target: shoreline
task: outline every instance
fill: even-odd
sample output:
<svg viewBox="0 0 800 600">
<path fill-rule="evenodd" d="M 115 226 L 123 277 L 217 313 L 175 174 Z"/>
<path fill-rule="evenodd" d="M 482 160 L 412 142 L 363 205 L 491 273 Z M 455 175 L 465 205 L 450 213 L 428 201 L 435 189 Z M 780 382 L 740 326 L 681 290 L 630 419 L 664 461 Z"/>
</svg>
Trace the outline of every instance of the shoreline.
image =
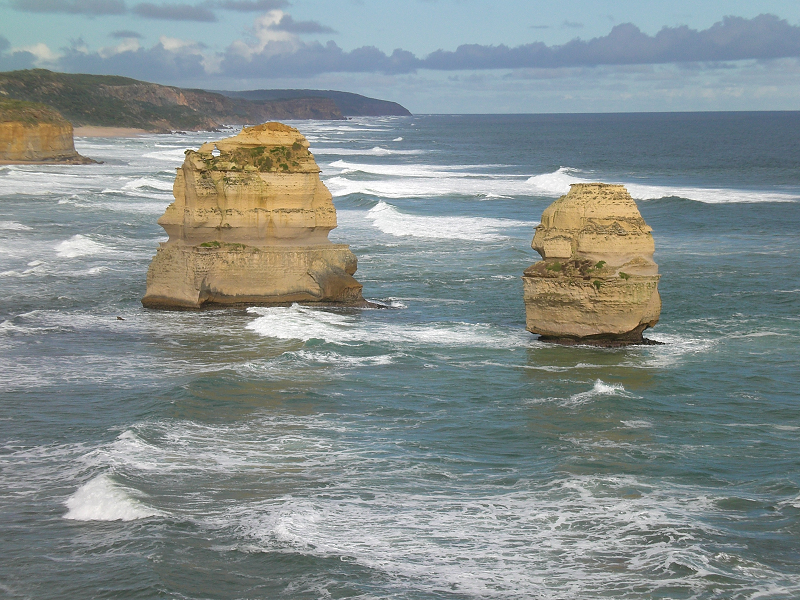
<svg viewBox="0 0 800 600">
<path fill-rule="evenodd" d="M 136 128 L 114 127 L 86 126 L 73 128 L 73 137 L 100 137 L 131 138 L 138 137 L 141 135 L 151 133 L 146 130 Z"/>
</svg>

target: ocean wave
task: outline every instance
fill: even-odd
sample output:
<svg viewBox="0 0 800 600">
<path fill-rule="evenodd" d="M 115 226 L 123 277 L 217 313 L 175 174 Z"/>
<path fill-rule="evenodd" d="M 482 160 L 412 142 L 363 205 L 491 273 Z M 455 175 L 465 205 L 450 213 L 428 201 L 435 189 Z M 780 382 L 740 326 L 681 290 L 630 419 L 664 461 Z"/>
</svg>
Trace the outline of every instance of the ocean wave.
<svg viewBox="0 0 800 600">
<path fill-rule="evenodd" d="M 622 181 L 607 180 L 603 179 L 603 183 L 619 183 L 624 185 L 634 199 L 641 200 L 650 200 L 671 197 L 678 197 L 709 204 L 730 203 L 778 202 L 795 202 L 800 200 L 799 195 L 778 192 L 715 188 L 703 188 L 683 186 L 669 186 L 647 185 Z M 584 176 L 578 176 L 582 171 L 568 167 L 561 167 L 556 171 L 530 177 L 527 181 L 537 194 L 553 197 L 558 197 L 567 193 L 571 184 L 597 182 L 597 178 L 588 179 Z"/>
<path fill-rule="evenodd" d="M 71 238 L 61 242 L 55 246 L 55 250 L 60 257 L 67 258 L 73 258 L 90 255 L 94 255 L 108 252 L 111 250 L 100 243 L 94 241 L 87 237 L 80 234 L 76 234 Z"/>
<path fill-rule="evenodd" d="M 381 200 L 367 212 L 367 217 L 378 229 L 384 233 L 398 237 L 408 236 L 437 239 L 456 239 L 487 242 L 498 241 L 506 238 L 499 232 L 514 227 L 533 227 L 538 223 L 530 221 L 518 221 L 507 219 L 476 217 L 430 216 L 411 215 L 400 211 L 396 207 Z"/>
<path fill-rule="evenodd" d="M 149 177 L 140 177 L 128 182 L 123 185 L 122 189 L 127 191 L 134 190 L 139 190 L 143 188 L 148 188 L 163 191 L 172 191 L 174 181 L 165 181 Z"/>
<path fill-rule="evenodd" d="M 179 164 L 183 163 L 186 157 L 185 155 L 186 149 L 182 147 L 183 148 L 172 148 L 174 149 L 156 151 L 143 154 L 142 156 L 146 158 L 152 158 L 158 160 Z"/>
<path fill-rule="evenodd" d="M 357 149 L 337 147 L 314 147 L 309 150 L 316 156 L 334 155 L 339 156 L 353 155 L 358 156 L 379 156 L 402 155 L 418 155 L 427 153 L 428 151 L 419 149 L 403 150 L 388 149 L 380 146 L 375 146 L 369 149 Z"/>
<path fill-rule="evenodd" d="M 431 495 L 418 476 L 392 470 L 393 477 L 407 476 L 419 492 L 400 490 L 370 493 L 366 500 L 345 486 L 338 495 L 331 488 L 313 498 L 299 498 L 291 495 L 229 508 L 226 514 L 214 517 L 214 526 L 234 527 L 241 541 L 234 547 L 243 552 L 288 552 L 343 560 L 385 573 L 389 581 L 396 581 L 398 595 L 435 595 L 443 589 L 467 598 L 565 598 L 590 597 L 599 589 L 614 589 L 618 595 L 660 597 L 679 586 L 700 597 L 709 590 L 709 579 L 733 583 L 713 583 L 733 592 L 740 587 L 739 558 L 714 551 L 702 541 L 721 532 L 706 522 L 715 500 L 698 488 L 651 484 L 641 477 L 592 475 L 559 478 L 534 490 L 493 491 L 468 497 L 451 495 L 440 489 Z M 766 564 L 749 561 L 747 572 L 753 589 L 798 590 L 798 586 Z M 438 480 L 448 481 L 446 469 Z"/>
<path fill-rule="evenodd" d="M 28 231 L 32 230 L 32 228 L 23 224 L 13 221 L 0 221 L 0 230 L 13 231 Z"/>
<path fill-rule="evenodd" d="M 252 307 L 247 311 L 258 317 L 246 327 L 264 337 L 287 340 L 307 341 L 317 339 L 329 343 L 350 345 L 357 344 L 380 344 L 426 346 L 457 346 L 503 348 L 528 346 L 530 339 L 529 333 L 486 324 L 474 324 L 459 322 L 439 322 L 424 324 L 407 324 L 375 322 L 353 315 L 320 310 L 295 304 L 290 307 Z"/>
<path fill-rule="evenodd" d="M 304 350 L 290 353 L 304 361 L 313 363 L 340 366 L 372 366 L 387 365 L 393 363 L 393 357 L 389 355 L 368 356 L 364 357 L 352 356 L 347 356 L 334 352 L 315 352 Z"/>
<path fill-rule="evenodd" d="M 64 502 L 69 511 L 63 517 L 67 519 L 83 521 L 113 521 L 117 520 L 128 521 L 155 516 L 161 513 L 146 506 L 132 496 L 131 491 L 117 484 L 107 475 L 99 475 L 82 486 Z"/>
<path fill-rule="evenodd" d="M 487 165 L 363 164 L 338 160 L 326 166 L 337 170 L 324 180 L 334 196 L 339 197 L 358 193 L 387 198 L 427 197 L 447 195 L 458 195 L 488 198 L 510 198 L 520 196 L 540 196 L 556 198 L 567 193 L 571 184 L 597 182 L 599 177 L 591 177 L 581 170 L 563 166 L 556 171 L 532 176 L 501 174 L 485 172 Z M 625 185 L 632 197 L 638 200 L 652 200 L 674 197 L 710 204 L 772 202 L 800 202 L 800 194 L 775 191 L 652 185 L 602 178 L 603 182 Z"/>
<path fill-rule="evenodd" d="M 643 358 L 632 361 L 626 362 L 626 366 L 634 366 L 648 368 L 661 368 L 673 366 L 688 356 L 706 352 L 717 344 L 719 340 L 689 337 L 684 335 L 647 330 L 646 337 L 661 343 L 661 345 L 643 346 L 639 347 L 643 352 Z"/>
</svg>

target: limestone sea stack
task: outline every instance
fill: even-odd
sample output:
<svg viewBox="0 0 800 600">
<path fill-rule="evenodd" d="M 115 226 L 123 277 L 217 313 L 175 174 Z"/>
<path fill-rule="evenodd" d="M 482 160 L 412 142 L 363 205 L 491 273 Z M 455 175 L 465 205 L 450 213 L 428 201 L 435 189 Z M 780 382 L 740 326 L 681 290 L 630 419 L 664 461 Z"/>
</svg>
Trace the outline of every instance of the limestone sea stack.
<svg viewBox="0 0 800 600">
<path fill-rule="evenodd" d="M 274 122 L 247 128 L 234 137 L 204 144 L 196 151 L 187 150 L 184 164 L 178 168 L 173 190 L 175 200 L 158 221 L 169 235 L 168 241 L 161 244 L 148 270 L 146 294 L 141 302 L 146 308 L 199 308 L 206 305 L 279 304 L 294 302 L 313 302 L 364 305 L 360 285 L 353 277 L 358 262 L 348 246 L 329 242 L 328 233 L 338 225 L 332 196 L 320 179 L 318 167 L 303 135 L 294 128 Z"/>
<path fill-rule="evenodd" d="M 624 186 L 599 183 L 572 184 L 569 192 L 545 209 L 531 245 L 544 259 L 527 268 L 523 276 L 527 330 L 540 335 L 543 341 L 614 346 L 649 342 L 642 335 L 643 330 L 658 323 L 661 308 L 658 267 L 653 260 L 654 242 L 651 231 Z"/>
<path fill-rule="evenodd" d="M 49 163 L 72 164 L 91 164 L 97 162 L 80 155 L 75 151 L 73 137 L 73 126 L 57 111 L 43 104 L 9 99 L 0 99 L 0 164 L 36 164 Z"/>
</svg>

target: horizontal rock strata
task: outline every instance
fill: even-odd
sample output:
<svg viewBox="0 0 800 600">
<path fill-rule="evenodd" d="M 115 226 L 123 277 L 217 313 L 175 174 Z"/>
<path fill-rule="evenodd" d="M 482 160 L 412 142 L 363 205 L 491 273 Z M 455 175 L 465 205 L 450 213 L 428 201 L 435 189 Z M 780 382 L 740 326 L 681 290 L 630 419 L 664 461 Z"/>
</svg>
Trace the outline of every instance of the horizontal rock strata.
<svg viewBox="0 0 800 600">
<path fill-rule="evenodd" d="M 531 245 L 544 259 L 525 270 L 523 277 L 527 330 L 541 335 L 541 340 L 567 343 L 582 343 L 607 346 L 646 343 L 641 333 L 658 322 L 661 308 L 658 267 L 653 260 L 654 244 L 651 232 L 624 186 L 593 183 L 572 185 L 569 193 L 545 209 Z"/>
<path fill-rule="evenodd" d="M 80 155 L 74 149 L 73 126 L 54 110 L 41 104 L 5 99 L 0 101 L 0 162 L 7 164 L 29 164 L 50 163 L 73 164 L 91 164 L 96 162 Z"/>
<path fill-rule="evenodd" d="M 169 240 L 161 245 L 148 271 L 146 294 L 142 301 L 147 308 L 197 308 L 208 305 L 277 304 L 292 302 L 310 302 L 364 304 L 360 285 L 353 277 L 358 262 L 347 245 L 331 244 L 327 234 L 338 225 L 331 195 L 319 178 L 319 169 L 308 148 L 309 144 L 297 130 L 279 123 L 268 124 L 243 129 L 239 135 L 201 146 L 198 151 L 187 150 L 183 166 L 178 169 L 173 189 L 175 200 L 158 221 L 169 235 Z"/>
</svg>

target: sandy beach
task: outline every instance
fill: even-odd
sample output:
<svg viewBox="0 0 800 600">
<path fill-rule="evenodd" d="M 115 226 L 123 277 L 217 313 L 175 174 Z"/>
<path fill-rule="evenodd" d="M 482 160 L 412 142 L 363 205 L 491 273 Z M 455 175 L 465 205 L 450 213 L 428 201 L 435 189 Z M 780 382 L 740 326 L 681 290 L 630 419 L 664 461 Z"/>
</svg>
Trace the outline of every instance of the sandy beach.
<svg viewBox="0 0 800 600">
<path fill-rule="evenodd" d="M 142 134 L 148 133 L 147 130 L 134 128 L 110 127 L 86 126 L 82 127 L 75 127 L 72 134 L 76 137 L 120 137 L 125 138 L 136 137 Z"/>
</svg>

